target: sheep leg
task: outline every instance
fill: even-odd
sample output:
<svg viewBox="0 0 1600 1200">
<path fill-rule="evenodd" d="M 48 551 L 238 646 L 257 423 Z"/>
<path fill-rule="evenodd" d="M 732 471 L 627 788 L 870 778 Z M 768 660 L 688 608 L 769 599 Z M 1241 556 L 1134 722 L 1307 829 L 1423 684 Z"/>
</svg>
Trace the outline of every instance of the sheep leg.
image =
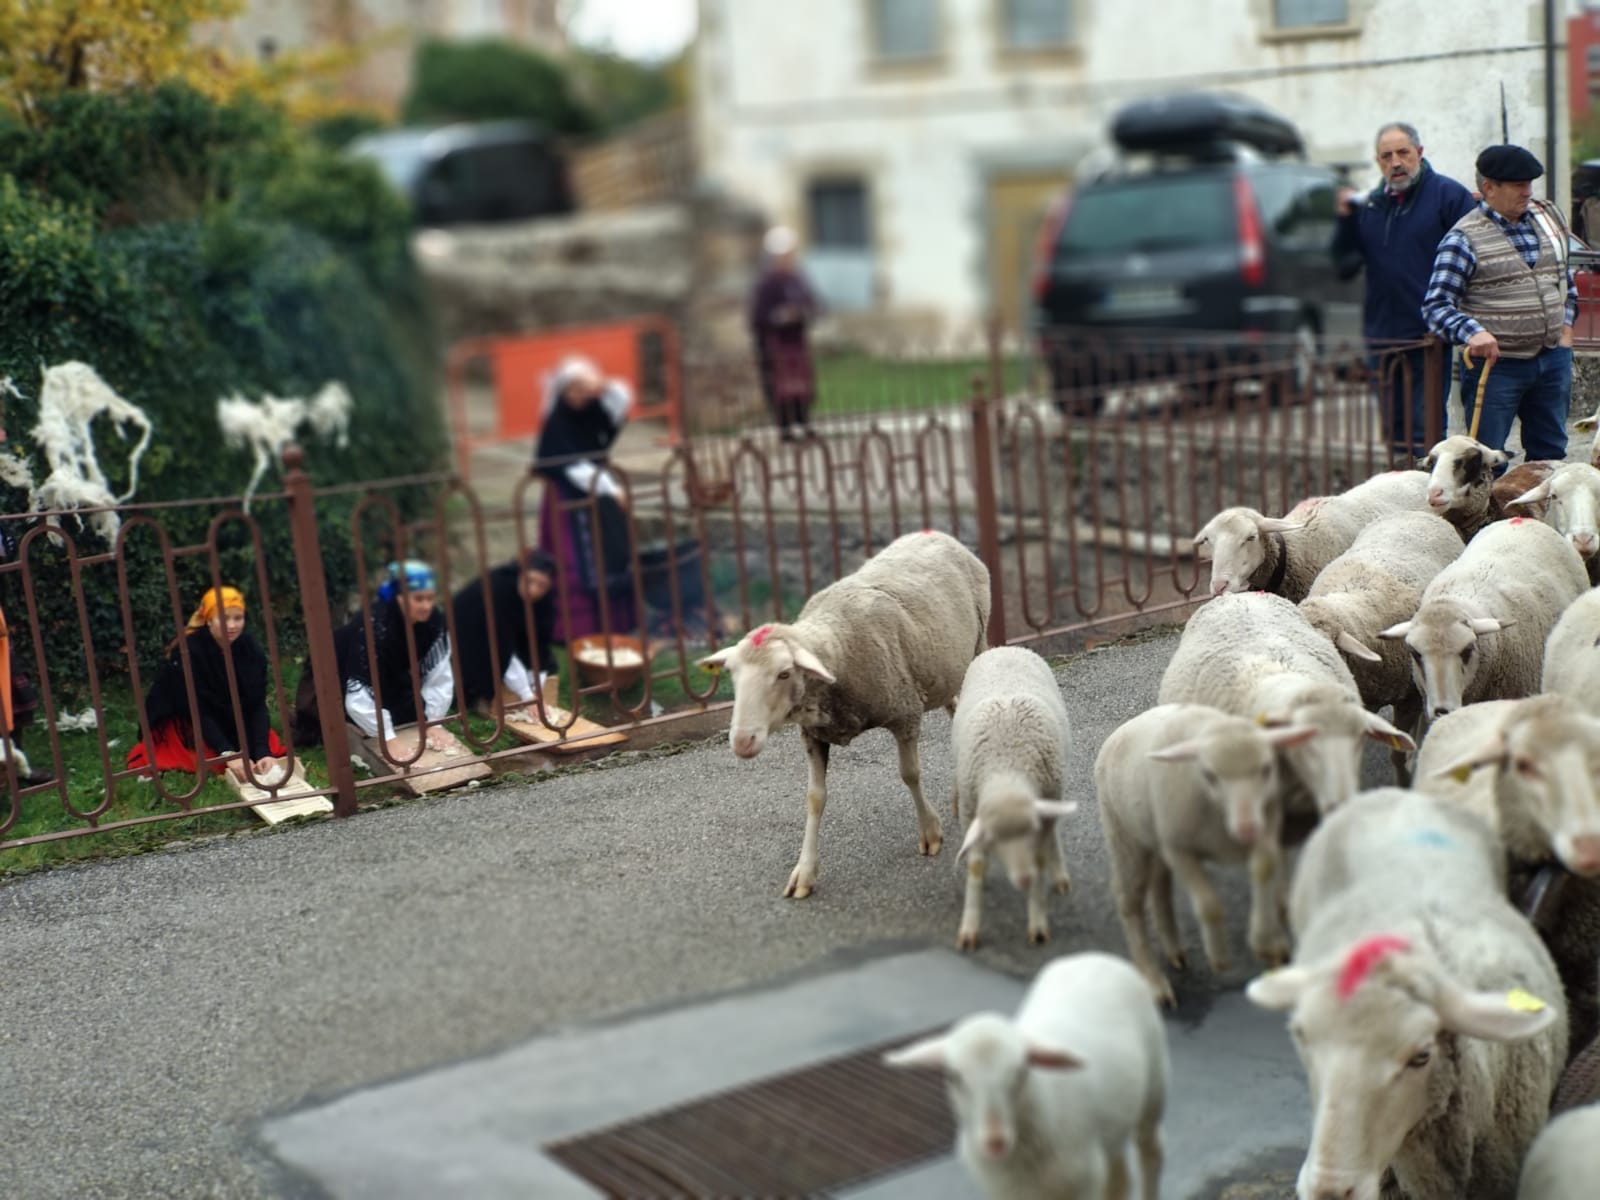
<svg viewBox="0 0 1600 1200">
<path fill-rule="evenodd" d="M 1227 942 L 1223 904 L 1212 883 L 1198 859 L 1191 855 L 1172 852 L 1166 856 L 1166 862 L 1186 891 L 1200 923 L 1205 953 L 1212 971 L 1219 974 L 1229 969 L 1231 956 Z"/>
<path fill-rule="evenodd" d="M 792 872 L 784 892 L 784 896 L 802 899 L 810 895 L 815 886 L 818 869 L 818 833 L 822 816 L 826 803 L 826 776 L 830 746 L 804 733 L 808 761 L 807 820 L 799 859 Z"/>
<path fill-rule="evenodd" d="M 1106 1180 L 1103 1194 L 1106 1200 L 1129 1200 L 1131 1189 L 1131 1182 L 1128 1167 L 1125 1146 L 1119 1146 L 1112 1150 L 1106 1150 Z"/>
<path fill-rule="evenodd" d="M 1150 892 L 1152 910 L 1158 939 L 1169 964 L 1178 969 L 1184 969 L 1186 962 L 1178 930 L 1173 902 L 1172 873 L 1165 862 L 1157 858 L 1152 862 Z"/>
<path fill-rule="evenodd" d="M 942 847 L 942 827 L 937 815 L 928 804 L 922 791 L 918 743 L 920 717 L 888 727 L 897 741 L 901 778 L 911 794 L 916 810 L 919 828 L 919 850 L 924 855 L 937 855 Z"/>
<path fill-rule="evenodd" d="M 968 856 L 965 896 L 957 943 L 959 950 L 968 951 L 977 949 L 982 914 L 983 890 L 987 866 L 986 856 L 980 846 L 975 846 Z"/>
<path fill-rule="evenodd" d="M 1047 892 L 1049 885 L 1045 877 L 1047 852 L 1041 845 L 1035 857 L 1034 875 L 1027 897 L 1028 941 L 1034 945 L 1043 944 L 1050 939 L 1047 905 Z"/>
<path fill-rule="evenodd" d="M 1280 886 L 1283 870 L 1281 848 L 1276 837 L 1263 834 L 1252 850 L 1249 861 L 1251 885 L 1248 941 L 1251 951 L 1259 961 L 1270 967 L 1281 966 L 1288 962 L 1290 955 L 1289 939 L 1281 921 Z"/>
<path fill-rule="evenodd" d="M 1154 857 L 1141 847 L 1130 845 L 1114 831 L 1108 822 L 1105 827 L 1111 852 L 1110 861 L 1111 885 L 1130 960 L 1149 985 L 1158 1002 L 1167 1008 L 1176 1007 L 1176 998 L 1170 982 L 1161 968 L 1150 941 L 1144 917 L 1145 898 L 1150 886 Z"/>
<path fill-rule="evenodd" d="M 1045 869 L 1049 869 L 1051 874 L 1051 882 L 1057 894 L 1065 894 L 1070 890 L 1071 884 L 1070 876 L 1064 862 L 1057 828 L 1053 827 L 1043 834 L 1043 853 L 1041 865 L 1041 875 Z"/>
<path fill-rule="evenodd" d="M 1136 1145 L 1139 1162 L 1141 1200 L 1158 1200 L 1160 1179 L 1163 1166 L 1164 1154 L 1159 1115 L 1142 1124 L 1136 1134 Z"/>
</svg>

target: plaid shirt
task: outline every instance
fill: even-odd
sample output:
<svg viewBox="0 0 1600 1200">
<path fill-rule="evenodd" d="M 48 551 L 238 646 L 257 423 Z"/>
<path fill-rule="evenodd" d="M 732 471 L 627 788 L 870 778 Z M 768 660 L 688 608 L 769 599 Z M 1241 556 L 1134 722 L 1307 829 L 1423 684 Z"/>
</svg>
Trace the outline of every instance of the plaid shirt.
<svg viewBox="0 0 1600 1200">
<path fill-rule="evenodd" d="M 1476 266 L 1476 260 L 1466 235 L 1458 230 L 1451 230 L 1440 242 L 1422 306 L 1422 316 L 1429 329 L 1447 341 L 1464 344 L 1475 334 L 1483 331 L 1483 325 L 1459 309 L 1468 281 Z M 1539 258 L 1540 244 L 1531 208 L 1514 224 L 1482 202 L 1479 206 L 1502 231 L 1531 269 Z M 1577 312 L 1577 290 L 1569 268 L 1564 324 L 1575 325 Z"/>
</svg>

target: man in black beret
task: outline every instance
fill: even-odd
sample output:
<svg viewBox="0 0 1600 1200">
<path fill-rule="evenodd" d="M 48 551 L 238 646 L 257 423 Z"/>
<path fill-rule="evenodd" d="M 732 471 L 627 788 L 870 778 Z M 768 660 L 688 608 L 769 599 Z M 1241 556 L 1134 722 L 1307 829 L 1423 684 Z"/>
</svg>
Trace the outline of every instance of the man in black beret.
<svg viewBox="0 0 1600 1200">
<path fill-rule="evenodd" d="M 1556 205 L 1532 198 L 1532 181 L 1543 175 L 1541 163 L 1522 146 L 1502 145 L 1486 148 L 1476 160 L 1481 203 L 1446 234 L 1438 248 L 1422 311 L 1429 328 L 1449 342 L 1465 344 L 1469 363 L 1462 380 L 1465 411 L 1470 428 L 1481 374 L 1491 366 L 1477 437 L 1490 448 L 1503 450 L 1514 419 L 1519 420 L 1526 459 L 1564 459 L 1567 447 L 1566 422 L 1571 394 L 1573 329 L 1577 311 L 1577 292 L 1568 263 L 1570 231 Z"/>
</svg>

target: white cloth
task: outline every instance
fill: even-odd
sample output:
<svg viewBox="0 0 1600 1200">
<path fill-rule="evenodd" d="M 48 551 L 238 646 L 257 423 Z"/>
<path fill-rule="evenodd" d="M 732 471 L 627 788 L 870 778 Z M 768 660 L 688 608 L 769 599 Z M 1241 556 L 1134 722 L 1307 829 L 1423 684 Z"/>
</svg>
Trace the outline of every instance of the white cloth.
<svg viewBox="0 0 1600 1200">
<path fill-rule="evenodd" d="M 503 675 L 503 684 L 521 700 L 528 701 L 534 699 L 534 687 L 528 668 L 517 655 L 513 654 Z M 542 672 L 539 681 L 542 685 Z"/>
<path fill-rule="evenodd" d="M 423 680 L 421 689 L 425 716 L 430 721 L 438 720 L 448 713 L 454 694 L 453 672 L 450 656 L 447 652 Z M 347 717 L 368 737 L 377 736 L 380 717 L 371 687 L 354 687 L 346 689 L 344 702 Z M 389 708 L 381 710 L 382 737 L 384 741 L 394 740 L 395 730 Z"/>
</svg>

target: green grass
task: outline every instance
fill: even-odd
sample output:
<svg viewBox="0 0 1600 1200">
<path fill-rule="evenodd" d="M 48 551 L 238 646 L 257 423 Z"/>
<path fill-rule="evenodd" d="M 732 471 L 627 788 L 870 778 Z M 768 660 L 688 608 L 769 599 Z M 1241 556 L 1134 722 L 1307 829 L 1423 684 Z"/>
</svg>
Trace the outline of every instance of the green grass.
<svg viewBox="0 0 1600 1200">
<path fill-rule="evenodd" d="M 980 357 L 933 360 L 890 359 L 853 352 L 818 356 L 816 365 L 818 393 L 815 415 L 832 415 L 895 409 L 917 409 L 943 407 L 964 403 L 971 397 L 974 376 L 981 377 L 987 388 L 991 371 L 988 359 Z M 1002 364 L 1002 383 L 1006 394 L 1025 386 L 1029 378 L 1023 364 L 1011 357 Z"/>
</svg>

